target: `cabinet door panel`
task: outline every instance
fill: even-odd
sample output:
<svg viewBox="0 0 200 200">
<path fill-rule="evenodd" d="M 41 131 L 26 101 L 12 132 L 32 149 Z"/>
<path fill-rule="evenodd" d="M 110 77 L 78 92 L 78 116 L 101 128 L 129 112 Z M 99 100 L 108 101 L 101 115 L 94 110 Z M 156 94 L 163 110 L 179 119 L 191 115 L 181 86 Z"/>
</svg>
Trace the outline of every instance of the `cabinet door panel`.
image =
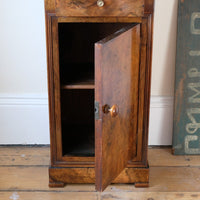
<svg viewBox="0 0 200 200">
<path fill-rule="evenodd" d="M 121 172 L 126 166 L 129 160 L 133 158 L 136 153 L 137 127 L 138 97 L 138 93 L 140 46 L 140 24 L 135 25 L 131 25 L 118 31 L 112 35 L 100 41 L 95 44 L 95 100 L 99 102 L 99 115 L 95 122 L 95 151 L 96 189 L 100 191 L 104 190 Z"/>
</svg>

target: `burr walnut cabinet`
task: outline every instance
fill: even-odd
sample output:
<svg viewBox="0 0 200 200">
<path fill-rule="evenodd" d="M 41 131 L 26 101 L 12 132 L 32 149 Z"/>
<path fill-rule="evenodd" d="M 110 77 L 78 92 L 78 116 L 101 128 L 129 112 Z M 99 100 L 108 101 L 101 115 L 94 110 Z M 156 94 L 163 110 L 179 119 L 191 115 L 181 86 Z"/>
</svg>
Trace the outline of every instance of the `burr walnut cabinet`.
<svg viewBox="0 0 200 200">
<path fill-rule="evenodd" d="M 147 158 L 147 150 L 150 94 L 151 60 L 152 40 L 153 0 L 45 0 L 47 46 L 48 76 L 51 155 L 51 164 L 49 168 L 49 187 L 61 187 L 68 183 L 95 183 L 97 191 L 102 191 L 111 183 L 134 183 L 136 187 L 143 187 L 148 186 L 149 178 L 149 170 Z"/>
</svg>

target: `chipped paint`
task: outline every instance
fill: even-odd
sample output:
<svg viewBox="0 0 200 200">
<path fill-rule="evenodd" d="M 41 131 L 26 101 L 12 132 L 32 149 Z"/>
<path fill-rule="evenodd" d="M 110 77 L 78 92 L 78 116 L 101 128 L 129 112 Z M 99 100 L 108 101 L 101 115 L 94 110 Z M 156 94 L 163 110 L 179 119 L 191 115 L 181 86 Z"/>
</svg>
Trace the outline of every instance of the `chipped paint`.
<svg viewBox="0 0 200 200">
<path fill-rule="evenodd" d="M 200 12 L 193 12 L 191 15 L 191 21 L 190 25 L 191 29 L 191 33 L 195 35 L 196 33 L 196 35 L 200 35 L 200 28 L 197 28 L 195 25 L 196 20 L 200 19 Z"/>
<path fill-rule="evenodd" d="M 200 154 L 200 79 L 199 81 L 200 73 L 200 14 L 199 10 L 200 6 L 200 0 L 179 0 L 178 28 L 177 43 L 176 73 L 175 90 L 174 124 L 173 143 L 174 154 Z"/>
</svg>

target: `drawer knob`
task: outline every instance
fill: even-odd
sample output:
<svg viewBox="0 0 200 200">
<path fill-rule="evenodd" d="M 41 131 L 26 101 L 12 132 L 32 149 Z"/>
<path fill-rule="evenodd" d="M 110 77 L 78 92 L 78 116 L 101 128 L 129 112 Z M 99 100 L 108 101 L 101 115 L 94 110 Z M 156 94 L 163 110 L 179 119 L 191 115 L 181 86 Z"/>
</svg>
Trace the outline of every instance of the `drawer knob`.
<svg viewBox="0 0 200 200">
<path fill-rule="evenodd" d="M 102 0 L 97 0 L 97 3 L 98 7 L 103 7 L 104 5 L 104 1 Z"/>
<path fill-rule="evenodd" d="M 106 105 L 103 106 L 103 111 L 105 114 L 110 113 L 111 115 L 111 117 L 116 117 L 118 115 L 119 111 L 119 109 L 117 105 L 113 105 L 111 108 L 110 106 L 106 104 Z"/>
</svg>

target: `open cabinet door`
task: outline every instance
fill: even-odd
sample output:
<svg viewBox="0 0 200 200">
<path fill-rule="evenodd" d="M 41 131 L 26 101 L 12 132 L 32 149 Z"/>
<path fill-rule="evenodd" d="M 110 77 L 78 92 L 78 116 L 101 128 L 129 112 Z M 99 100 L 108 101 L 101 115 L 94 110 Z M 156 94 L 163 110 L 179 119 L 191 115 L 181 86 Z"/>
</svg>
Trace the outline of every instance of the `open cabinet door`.
<svg viewBox="0 0 200 200">
<path fill-rule="evenodd" d="M 131 149 L 130 141 L 132 140 L 131 133 L 136 130 L 135 126 L 137 119 L 138 95 L 139 70 L 140 48 L 140 24 L 135 25 L 131 25 L 118 31 L 112 35 L 96 43 L 95 44 L 95 99 L 96 103 L 95 108 L 95 165 L 96 187 L 97 191 L 103 191 L 122 171 L 126 166 L 131 158 Z"/>
</svg>

